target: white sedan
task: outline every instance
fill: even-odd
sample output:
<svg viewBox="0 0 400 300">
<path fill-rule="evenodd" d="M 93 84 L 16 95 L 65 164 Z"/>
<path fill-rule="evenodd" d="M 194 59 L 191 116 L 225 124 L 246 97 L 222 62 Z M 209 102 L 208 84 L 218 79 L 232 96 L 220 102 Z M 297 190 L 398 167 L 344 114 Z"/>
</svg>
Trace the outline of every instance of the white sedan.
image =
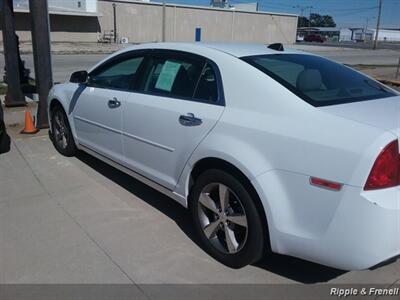
<svg viewBox="0 0 400 300">
<path fill-rule="evenodd" d="M 321 57 L 283 48 L 279 43 L 274 45 L 156 43 L 128 47 L 106 58 L 88 71 L 74 72 L 70 81 L 53 87 L 48 98 L 49 117 L 51 122 L 50 136 L 57 150 L 67 156 L 74 155 L 78 149 L 87 152 L 142 181 L 174 199 L 191 211 L 195 228 L 205 250 L 217 260 L 231 267 L 237 268 L 253 263 L 270 251 L 293 256 L 341 269 L 365 269 L 394 259 L 400 255 L 400 158 L 398 141 L 400 133 L 400 97 L 397 92 L 354 70 Z"/>
</svg>

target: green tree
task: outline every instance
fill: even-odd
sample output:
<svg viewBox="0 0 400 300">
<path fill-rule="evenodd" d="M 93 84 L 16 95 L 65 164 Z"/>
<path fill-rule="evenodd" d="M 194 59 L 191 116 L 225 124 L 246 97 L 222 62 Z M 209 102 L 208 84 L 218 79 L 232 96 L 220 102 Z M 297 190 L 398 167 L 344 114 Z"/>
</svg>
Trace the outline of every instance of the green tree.
<svg viewBox="0 0 400 300">
<path fill-rule="evenodd" d="M 307 27 L 309 26 L 309 22 L 308 18 L 307 18 L 303 16 L 299 16 L 298 21 L 298 25 L 296 26 L 301 27 Z"/>
<path fill-rule="evenodd" d="M 313 13 L 310 16 L 310 18 L 309 22 L 311 27 L 336 27 L 336 23 L 334 21 L 333 17 L 329 15 L 321 15 L 317 13 Z"/>
</svg>

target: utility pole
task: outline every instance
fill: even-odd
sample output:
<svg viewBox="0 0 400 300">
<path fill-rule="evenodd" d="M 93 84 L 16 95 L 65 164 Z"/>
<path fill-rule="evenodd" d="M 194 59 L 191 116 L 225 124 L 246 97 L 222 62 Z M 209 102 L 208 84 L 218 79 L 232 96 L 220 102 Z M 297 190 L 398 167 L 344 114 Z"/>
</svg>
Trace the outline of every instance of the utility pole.
<svg viewBox="0 0 400 300">
<path fill-rule="evenodd" d="M 18 51 L 17 38 L 15 32 L 15 26 L 13 6 L 13 0 L 2 0 L 0 6 L 1 19 L 2 25 L 3 39 L 5 63 L 7 74 L 7 92 L 5 98 L 5 105 L 9 107 L 16 106 L 23 106 L 26 104 L 24 95 L 23 95 L 20 82 L 20 72 L 18 60 Z"/>
<path fill-rule="evenodd" d="M 37 111 L 37 128 L 48 128 L 47 107 L 47 98 L 50 90 L 53 84 L 51 54 L 50 37 L 50 26 L 47 0 L 29 0 L 29 4 L 31 16 L 32 31 L 32 39 L 35 74 L 35 79 L 36 89 L 39 96 L 39 101 Z"/>
<path fill-rule="evenodd" d="M 307 6 L 295 5 L 297 6 L 292 6 L 292 8 L 298 8 L 300 11 L 300 17 L 303 17 L 304 11 L 307 7 L 308 8 Z"/>
<path fill-rule="evenodd" d="M 311 25 L 311 11 L 313 8 L 313 6 L 309 6 L 308 8 L 310 9 L 309 14 L 309 26 L 307 27 L 309 27 L 308 31 L 308 35 L 310 35 Z"/>
<path fill-rule="evenodd" d="M 379 0 L 379 4 L 378 11 L 377 21 L 375 37 L 373 47 L 374 51 L 377 47 L 378 37 L 380 25 L 380 21 L 381 17 L 382 6 L 383 0 Z"/>
<path fill-rule="evenodd" d="M 162 5 L 162 42 L 166 42 L 166 4 L 165 0 L 163 0 Z"/>
<path fill-rule="evenodd" d="M 376 18 L 374 17 L 366 17 L 366 25 L 364 29 L 364 35 L 363 33 L 364 38 L 363 36 L 364 40 L 364 43 L 366 43 L 366 36 L 368 29 L 369 20 L 372 19 Z"/>
<path fill-rule="evenodd" d="M 113 11 L 113 28 L 114 34 L 113 39 L 114 37 L 114 43 L 117 43 L 117 30 L 116 13 L 116 3 L 112 3 Z"/>
<path fill-rule="evenodd" d="M 304 15 L 304 11 L 308 9 L 311 9 L 312 7 L 313 6 L 309 6 L 295 5 L 297 6 L 293 6 L 293 8 L 296 8 L 300 10 L 300 17 L 302 18 Z M 311 12 L 310 13 L 311 15 Z"/>
</svg>

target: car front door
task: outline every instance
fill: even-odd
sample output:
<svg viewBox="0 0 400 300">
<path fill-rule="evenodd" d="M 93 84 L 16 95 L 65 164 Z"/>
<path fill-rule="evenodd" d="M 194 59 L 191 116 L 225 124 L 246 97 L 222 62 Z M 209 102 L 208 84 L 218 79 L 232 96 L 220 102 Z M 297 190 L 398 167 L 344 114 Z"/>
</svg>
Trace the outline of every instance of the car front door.
<svg viewBox="0 0 400 300">
<path fill-rule="evenodd" d="M 141 80 L 138 86 L 138 93 L 133 94 L 128 98 L 124 99 L 123 122 L 123 144 L 126 163 L 131 169 L 171 190 L 174 188 L 185 165 L 193 151 L 200 142 L 214 126 L 224 110 L 224 102 L 220 76 L 215 64 L 202 57 L 182 52 L 163 50 L 154 50 L 147 60 L 145 65 L 142 69 Z"/>
<path fill-rule="evenodd" d="M 136 73 L 144 58 L 144 54 L 133 51 L 113 58 L 101 65 L 89 74 L 88 81 L 86 85 L 79 92 L 80 94 L 74 105 L 73 114 L 75 127 L 78 143 L 91 149 L 117 162 L 122 163 L 124 158 L 122 144 L 122 104 L 124 100 L 129 97 L 136 80 Z"/>
</svg>

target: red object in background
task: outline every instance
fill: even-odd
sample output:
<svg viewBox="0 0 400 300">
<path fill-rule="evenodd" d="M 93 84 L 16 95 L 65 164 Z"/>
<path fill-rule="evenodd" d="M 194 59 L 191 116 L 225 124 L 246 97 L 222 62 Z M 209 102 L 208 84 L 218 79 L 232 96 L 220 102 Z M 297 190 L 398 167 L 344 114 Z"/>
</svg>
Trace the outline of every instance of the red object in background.
<svg viewBox="0 0 400 300">
<path fill-rule="evenodd" d="M 324 38 L 319 35 L 311 34 L 313 35 L 308 35 L 304 37 L 304 41 L 309 42 L 318 42 L 322 43 L 326 40 Z"/>
</svg>

